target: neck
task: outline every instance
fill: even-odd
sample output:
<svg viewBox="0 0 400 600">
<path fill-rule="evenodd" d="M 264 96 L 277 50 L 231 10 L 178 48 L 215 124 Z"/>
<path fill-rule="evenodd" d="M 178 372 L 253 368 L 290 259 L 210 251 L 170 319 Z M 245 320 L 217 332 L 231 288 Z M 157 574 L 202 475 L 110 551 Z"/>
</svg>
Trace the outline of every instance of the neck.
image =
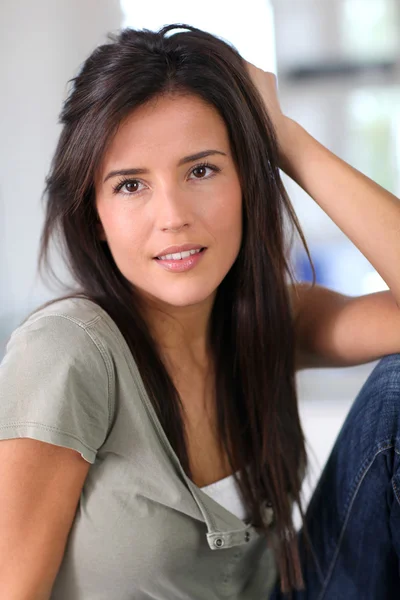
<svg viewBox="0 0 400 600">
<path fill-rule="evenodd" d="M 201 303 L 195 305 L 180 307 L 176 307 L 168 305 L 163 305 L 153 300 L 145 300 L 144 313 L 152 335 L 166 364 L 169 369 L 182 371 L 188 368 L 208 372 L 210 364 L 209 326 L 214 298 L 209 298 Z"/>
</svg>

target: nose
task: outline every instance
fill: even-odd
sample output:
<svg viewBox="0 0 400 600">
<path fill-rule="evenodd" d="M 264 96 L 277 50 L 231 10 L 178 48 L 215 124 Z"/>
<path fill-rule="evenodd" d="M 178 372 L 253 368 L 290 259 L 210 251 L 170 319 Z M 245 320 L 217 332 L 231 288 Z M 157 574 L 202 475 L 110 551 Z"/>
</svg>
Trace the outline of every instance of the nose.
<svg viewBox="0 0 400 600">
<path fill-rule="evenodd" d="M 193 216 L 188 196 L 176 186 L 172 186 L 167 189 L 163 189 L 158 191 L 156 196 L 153 200 L 155 208 L 155 218 L 157 228 L 162 231 L 171 231 L 178 232 L 185 227 L 190 226 L 193 221 Z"/>
</svg>

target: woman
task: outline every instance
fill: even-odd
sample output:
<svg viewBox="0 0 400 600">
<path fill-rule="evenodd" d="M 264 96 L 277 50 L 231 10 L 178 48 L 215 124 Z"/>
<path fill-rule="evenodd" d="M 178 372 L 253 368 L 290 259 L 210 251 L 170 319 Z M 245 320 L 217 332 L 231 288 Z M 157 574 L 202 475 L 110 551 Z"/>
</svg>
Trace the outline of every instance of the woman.
<svg viewBox="0 0 400 600">
<path fill-rule="evenodd" d="M 389 491 L 397 462 L 393 441 L 399 433 L 396 404 L 382 386 L 386 380 L 397 391 L 398 363 L 396 355 L 380 363 L 375 380 L 366 384 L 361 410 L 386 414 L 386 429 L 359 433 L 360 418 L 349 420 L 350 439 L 341 439 L 310 509 L 299 551 L 291 516 L 293 503 L 298 502 L 306 461 L 304 440 L 298 416 L 294 374 L 300 367 L 360 364 L 398 351 L 400 283 L 398 279 L 400 210 L 397 199 L 331 154 L 280 111 L 272 76 L 244 63 L 236 51 L 215 37 L 193 28 L 171 35 L 174 24 L 156 32 L 125 30 L 111 43 L 97 48 L 84 64 L 62 111 L 63 128 L 47 184 L 47 208 L 40 261 L 45 265 L 51 239 L 58 240 L 78 286 L 70 295 L 37 311 L 12 335 L 1 370 L 0 449 L 0 597 L 5 598 L 81 600 L 264 598 L 297 589 L 308 598 L 387 598 L 397 584 L 396 538 L 389 535 Z M 391 292 L 349 299 L 317 286 L 288 285 L 284 217 L 301 232 L 279 176 L 279 166 L 295 179 L 350 237 L 388 283 Z M 359 471 L 355 471 L 379 436 L 386 461 L 366 488 L 371 508 L 362 515 L 386 526 L 373 531 L 380 549 L 366 587 L 358 570 L 371 562 L 371 549 L 352 547 L 359 539 L 342 526 Z M 336 468 L 335 458 L 352 451 L 352 459 Z M 335 570 L 343 555 L 356 563 Z M 373 484 L 377 486 L 377 503 L 370 501 Z M 368 396 L 378 377 L 379 393 Z M 359 537 L 367 526 L 358 522 Z"/>
</svg>

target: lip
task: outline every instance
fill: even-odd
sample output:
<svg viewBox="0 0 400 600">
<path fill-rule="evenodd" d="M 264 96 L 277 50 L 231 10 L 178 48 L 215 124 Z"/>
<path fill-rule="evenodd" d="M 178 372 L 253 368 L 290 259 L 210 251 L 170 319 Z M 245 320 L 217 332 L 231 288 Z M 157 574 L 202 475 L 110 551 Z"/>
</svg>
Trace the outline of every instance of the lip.
<svg viewBox="0 0 400 600">
<path fill-rule="evenodd" d="M 179 246 L 170 246 L 160 251 L 154 258 L 156 259 L 161 256 L 166 256 L 164 255 L 182 252 L 192 250 L 199 250 L 203 248 L 207 248 L 204 245 L 187 243 Z"/>
<path fill-rule="evenodd" d="M 203 246 L 204 250 L 200 252 L 193 254 L 186 258 L 177 260 L 173 259 L 153 259 L 156 265 L 165 270 L 175 274 L 188 272 L 195 268 L 202 260 L 207 251 Z"/>
</svg>

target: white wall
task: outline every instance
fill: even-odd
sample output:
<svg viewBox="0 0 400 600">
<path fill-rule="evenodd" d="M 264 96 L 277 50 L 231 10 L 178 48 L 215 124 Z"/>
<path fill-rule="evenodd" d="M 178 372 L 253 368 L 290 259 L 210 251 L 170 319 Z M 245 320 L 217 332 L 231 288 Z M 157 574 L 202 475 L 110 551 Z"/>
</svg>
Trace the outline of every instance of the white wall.
<svg viewBox="0 0 400 600">
<path fill-rule="evenodd" d="M 119 29 L 122 17 L 118 0 L 1 0 L 0 7 L 0 252 L 0 351 L 5 338 L 26 313 L 52 294 L 43 286 L 34 282 L 38 246 L 43 217 L 40 200 L 46 175 L 59 132 L 57 122 L 62 102 L 66 94 L 67 82 L 76 72 L 79 65 L 97 44 L 103 41 L 107 32 Z"/>
<path fill-rule="evenodd" d="M 246 0 L 245 9 L 242 1 L 222 0 L 202 0 L 200 7 L 198 3 L 185 0 L 151 0 L 138 6 L 136 0 L 121 0 L 121 5 L 125 16 L 123 25 L 135 28 L 146 28 L 152 30 L 157 30 L 166 24 L 177 23 L 188 24 L 207 31 L 229 41 L 233 44 L 245 59 L 268 71 L 276 72 L 275 40 L 273 18 L 271 7 L 271 0 Z"/>
</svg>

